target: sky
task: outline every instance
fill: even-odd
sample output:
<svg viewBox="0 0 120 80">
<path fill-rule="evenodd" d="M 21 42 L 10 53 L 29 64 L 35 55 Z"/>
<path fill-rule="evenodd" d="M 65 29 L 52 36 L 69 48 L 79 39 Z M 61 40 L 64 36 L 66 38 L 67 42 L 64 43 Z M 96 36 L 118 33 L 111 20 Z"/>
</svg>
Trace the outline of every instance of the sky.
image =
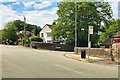
<svg viewBox="0 0 120 80">
<path fill-rule="evenodd" d="M 2 27 L 5 23 L 15 20 L 22 20 L 23 22 L 23 16 L 24 14 L 27 20 L 26 21 L 26 22 L 32 24 L 40 26 L 41 28 L 44 27 L 45 24 L 52 24 L 54 20 L 56 20 L 58 17 L 56 13 L 57 9 L 58 11 L 57 2 L 61 1 L 59 0 L 0 0 L 0 29 L 2 29 Z M 104 1 L 109 1 L 113 11 L 113 16 L 115 19 L 118 18 L 118 0 L 106 0 Z"/>
</svg>

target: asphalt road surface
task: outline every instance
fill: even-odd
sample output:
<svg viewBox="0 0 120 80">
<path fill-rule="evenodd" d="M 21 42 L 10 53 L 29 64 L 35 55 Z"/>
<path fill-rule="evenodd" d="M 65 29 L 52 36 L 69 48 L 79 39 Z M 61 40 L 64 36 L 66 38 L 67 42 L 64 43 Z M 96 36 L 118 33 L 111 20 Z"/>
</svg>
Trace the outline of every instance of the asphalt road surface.
<svg viewBox="0 0 120 80">
<path fill-rule="evenodd" d="M 5 78 L 118 78 L 118 68 L 117 66 L 99 65 L 101 64 L 88 63 L 68 58 L 63 56 L 65 54 L 69 52 L 52 51 L 46 50 L 39 50 L 28 48 L 13 46 L 6 46 L 0 45 L 1 48 L 2 46 L 2 77 Z"/>
</svg>

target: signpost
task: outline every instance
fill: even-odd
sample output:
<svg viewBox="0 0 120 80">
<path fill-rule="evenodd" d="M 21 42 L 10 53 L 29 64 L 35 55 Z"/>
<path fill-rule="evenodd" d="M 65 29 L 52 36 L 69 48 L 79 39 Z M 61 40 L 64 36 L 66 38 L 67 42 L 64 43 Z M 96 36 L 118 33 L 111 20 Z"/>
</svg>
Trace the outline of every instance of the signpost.
<svg viewBox="0 0 120 80">
<path fill-rule="evenodd" d="M 93 26 L 89 26 L 89 34 L 93 34 Z"/>
<path fill-rule="evenodd" d="M 93 26 L 89 26 L 88 37 L 88 59 L 90 55 L 89 49 L 90 51 L 91 46 L 90 35 L 91 34 L 93 34 Z"/>
</svg>

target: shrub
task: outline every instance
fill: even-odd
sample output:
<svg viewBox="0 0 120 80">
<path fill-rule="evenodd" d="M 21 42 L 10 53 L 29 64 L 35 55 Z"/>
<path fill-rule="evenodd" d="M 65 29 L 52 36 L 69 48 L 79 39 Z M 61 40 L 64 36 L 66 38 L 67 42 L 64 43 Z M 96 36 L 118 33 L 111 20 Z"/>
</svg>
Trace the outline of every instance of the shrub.
<svg viewBox="0 0 120 80">
<path fill-rule="evenodd" d="M 92 61 L 88 61 L 88 63 L 95 63 Z"/>
<path fill-rule="evenodd" d="M 30 40 L 28 38 L 26 41 L 26 44 L 30 44 Z"/>
<path fill-rule="evenodd" d="M 12 41 L 8 43 L 10 44 L 8 45 L 14 45 L 16 44 Z"/>
<path fill-rule="evenodd" d="M 34 41 L 43 42 L 43 39 L 38 37 L 39 36 L 32 36 L 28 39 L 31 41 Z"/>
</svg>

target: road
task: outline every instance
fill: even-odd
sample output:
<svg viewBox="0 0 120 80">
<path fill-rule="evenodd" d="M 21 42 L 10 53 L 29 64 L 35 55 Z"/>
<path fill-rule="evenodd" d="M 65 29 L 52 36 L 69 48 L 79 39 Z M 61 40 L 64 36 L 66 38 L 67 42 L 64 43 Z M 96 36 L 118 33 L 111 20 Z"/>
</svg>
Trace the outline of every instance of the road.
<svg viewBox="0 0 120 80">
<path fill-rule="evenodd" d="M 2 46 L 2 77 L 5 78 L 118 78 L 118 68 L 117 66 L 99 65 L 101 64 L 88 63 L 68 58 L 63 56 L 65 54 L 69 52 L 52 51 L 46 50 L 39 50 L 28 48 L 13 46 Z"/>
</svg>

